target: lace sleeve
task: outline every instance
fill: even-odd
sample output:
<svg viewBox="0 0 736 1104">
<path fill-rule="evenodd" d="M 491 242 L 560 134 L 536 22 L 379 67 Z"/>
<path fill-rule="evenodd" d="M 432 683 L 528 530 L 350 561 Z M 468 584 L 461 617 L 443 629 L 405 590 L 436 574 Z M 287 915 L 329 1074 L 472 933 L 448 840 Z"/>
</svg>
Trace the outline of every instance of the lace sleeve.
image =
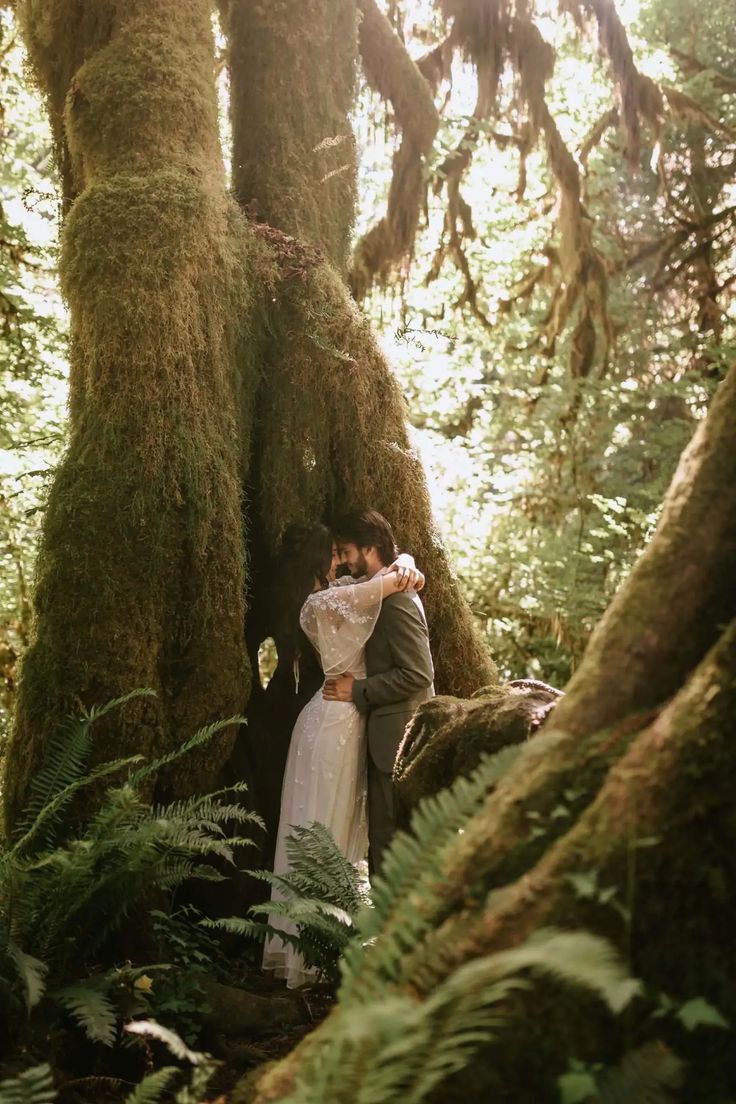
<svg viewBox="0 0 736 1104">
<path fill-rule="evenodd" d="M 382 605 L 382 578 L 378 576 L 366 582 L 346 584 L 315 592 L 308 597 L 301 611 L 300 622 L 305 633 L 319 654 L 325 674 L 330 675 L 351 671 L 361 657 L 361 653 L 375 626 Z"/>
</svg>

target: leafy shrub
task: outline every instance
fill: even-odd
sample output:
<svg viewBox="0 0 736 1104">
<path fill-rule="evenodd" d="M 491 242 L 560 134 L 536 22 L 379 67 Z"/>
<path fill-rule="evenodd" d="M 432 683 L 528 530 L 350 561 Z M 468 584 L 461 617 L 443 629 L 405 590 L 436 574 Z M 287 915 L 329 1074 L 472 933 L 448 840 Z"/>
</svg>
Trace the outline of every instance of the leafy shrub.
<svg viewBox="0 0 736 1104">
<path fill-rule="evenodd" d="M 154 807 L 144 797 L 145 787 L 156 772 L 210 739 L 217 731 L 242 720 L 234 717 L 200 729 L 174 752 L 145 765 L 139 755 L 106 762 L 88 771 L 94 721 L 133 698 L 151 691 L 138 690 L 66 723 L 49 746 L 46 759 L 35 780 L 23 821 L 10 844 L 0 855 L 0 1010 L 7 1023 L 22 1023 L 24 1012 L 31 1013 L 44 999 L 68 1010 L 93 1040 L 110 1045 L 116 1040 L 120 1014 L 130 1014 L 131 1004 L 120 1008 L 113 997 L 126 987 L 133 997 L 144 970 L 98 970 L 105 944 L 131 914 L 149 909 L 156 894 L 172 892 L 187 879 L 218 881 L 225 877 L 211 862 L 233 864 L 233 847 L 252 841 L 227 835 L 225 825 L 260 826 L 260 819 L 237 802 L 246 787 L 241 783 L 209 794 Z M 72 833 L 62 817 L 78 792 L 115 775 L 123 778 L 107 790 L 96 813 Z"/>
</svg>

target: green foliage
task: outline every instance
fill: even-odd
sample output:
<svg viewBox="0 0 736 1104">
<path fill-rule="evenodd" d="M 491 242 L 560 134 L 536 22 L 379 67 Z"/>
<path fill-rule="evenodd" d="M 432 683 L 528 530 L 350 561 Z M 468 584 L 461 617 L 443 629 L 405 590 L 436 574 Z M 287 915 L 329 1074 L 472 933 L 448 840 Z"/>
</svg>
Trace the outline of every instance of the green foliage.
<svg viewBox="0 0 736 1104">
<path fill-rule="evenodd" d="M 176 1104 L 203 1104 L 207 1087 L 219 1064 L 208 1053 L 192 1051 L 177 1033 L 153 1021 L 139 1020 L 126 1025 L 125 1030 L 134 1035 L 162 1042 L 177 1060 L 189 1062 L 193 1067 L 188 1080 L 175 1095 Z M 165 1067 L 146 1077 L 126 1099 L 125 1104 L 157 1104 L 162 1099 L 169 1099 L 168 1086 L 178 1071 L 175 1067 Z"/>
<path fill-rule="evenodd" d="M 30 1013 L 47 993 L 49 1001 L 70 1011 L 92 1040 L 110 1045 L 116 1041 L 122 991 L 132 1003 L 141 971 L 99 971 L 106 944 L 134 913 L 145 916 L 157 893 L 171 892 L 186 879 L 221 880 L 225 875 L 211 863 L 226 867 L 234 863 L 234 847 L 251 841 L 228 834 L 231 823 L 249 827 L 261 826 L 259 818 L 232 798 L 246 790 L 242 783 L 212 793 L 152 808 L 145 796 L 145 785 L 154 772 L 210 740 L 222 728 L 237 722 L 238 717 L 201 729 L 182 743 L 178 751 L 137 769 L 141 755 L 115 760 L 87 770 L 92 748 L 91 728 L 98 719 L 148 691 L 136 691 L 69 721 L 49 746 L 49 759 L 37 776 L 27 812 L 11 842 L 0 855 L 0 1003 L 9 1023 L 20 1016 L 22 1003 Z M 81 790 L 108 776 L 128 775 L 101 794 L 98 809 L 80 823 L 62 817 Z M 192 942 L 205 943 L 204 935 L 192 935 Z"/>
<path fill-rule="evenodd" d="M 385 857 L 382 873 L 373 886 L 373 910 L 363 914 L 359 927 L 360 938 L 345 956 L 343 993 L 346 998 L 381 991 L 385 986 L 401 980 L 406 959 L 432 931 L 436 917 L 443 907 L 443 865 L 446 852 L 482 806 L 489 792 L 520 757 L 532 760 L 548 746 L 548 737 L 536 737 L 534 741 L 522 746 L 511 746 L 485 758 L 469 777 L 460 777 L 447 789 L 422 801 L 412 815 L 409 833 L 396 833 Z M 431 954 L 419 965 L 415 980 L 422 984 L 422 970 L 433 967 Z"/>
<path fill-rule="evenodd" d="M 295 826 L 287 840 L 288 872 L 282 876 L 269 871 L 250 871 L 253 875 L 269 883 L 275 892 L 275 900 L 251 906 L 250 913 L 255 916 L 276 917 L 275 923 L 261 922 L 235 917 L 200 921 L 206 927 L 258 939 L 270 934 L 277 934 L 301 953 L 307 967 L 316 968 L 326 984 L 336 987 L 339 980 L 339 960 L 356 933 L 355 920 L 360 911 L 370 904 L 367 884 L 356 868 L 344 858 L 328 829 L 319 822 L 308 826 Z M 296 926 L 296 935 L 281 929 L 278 923 L 280 917 Z"/>
<path fill-rule="evenodd" d="M 38 528 L 48 482 L 63 443 L 65 422 L 63 389 L 65 376 L 66 322 L 58 290 L 55 269 L 56 254 L 57 202 L 49 154 L 51 140 L 39 98 L 24 82 L 23 54 L 13 14 L 5 5 L 0 13 L 0 331 L 0 589 L 0 762 L 3 755 L 15 693 L 18 659 L 30 636 L 30 589 Z"/>
<path fill-rule="evenodd" d="M 542 145 L 523 151 L 531 120 L 512 65 L 507 67 L 496 98 L 497 118 L 476 123 L 470 82 L 461 69 L 449 87 L 434 157 L 427 169 L 438 193 L 455 149 L 474 156 L 461 187 L 470 234 L 462 242 L 468 270 L 458 267 L 457 251 L 439 246 L 451 223 L 441 197 L 429 194 L 427 226 L 419 239 L 413 273 L 387 295 L 375 293 L 368 307 L 401 377 L 422 458 L 433 473 L 433 505 L 464 587 L 504 676 L 537 676 L 561 687 L 576 667 L 595 624 L 651 535 L 677 458 L 701 419 L 719 379 L 732 363 L 736 314 L 728 289 L 733 285 L 735 237 L 731 212 L 734 166 L 731 146 L 736 100 L 717 80 L 736 73 L 733 46 L 720 30 L 732 13 L 728 0 L 646 0 L 636 21 L 625 19 L 635 62 L 647 74 L 693 99 L 688 110 L 672 111 L 660 132 L 643 127 L 641 156 L 636 166 L 626 166 L 619 126 L 605 127 L 588 149 L 585 144 L 612 104 L 611 72 L 603 50 L 596 56 L 589 37 L 563 16 L 537 24 L 557 56 L 546 99 L 568 149 L 579 165 L 585 220 L 605 267 L 611 334 L 605 354 L 600 340 L 585 374 L 571 371 L 571 334 L 547 340 L 556 315 L 553 293 L 562 263 L 555 180 Z M 365 99 L 361 192 L 373 201 L 364 206 L 361 229 L 374 220 L 389 190 L 391 142 L 374 142 L 376 101 Z M 442 38 L 443 30 L 394 6 L 408 43 L 423 51 Z M 534 2 L 523 9 L 536 19 L 543 8 Z"/>
<path fill-rule="evenodd" d="M 422 1000 L 397 993 L 388 985 L 364 1002 L 340 995 L 337 1015 L 330 1020 L 330 1033 L 314 1043 L 297 1076 L 294 1091 L 281 1098 L 291 1104 L 317 1104 L 328 1099 L 336 1104 L 353 1100 L 357 1104 L 420 1104 L 451 1074 L 463 1068 L 480 1046 L 498 1040 L 508 1013 L 510 996 L 532 985 L 526 973 L 551 976 L 558 981 L 592 990 L 602 997 L 613 1010 L 620 1010 L 637 990 L 637 984 L 629 978 L 609 945 L 601 938 L 581 932 L 541 931 L 517 949 L 476 959 L 461 966 Z"/>
<path fill-rule="evenodd" d="M 198 1041 L 209 1005 L 200 981 L 203 972 L 223 980 L 228 980 L 230 967 L 217 940 L 204 930 L 201 911 L 188 905 L 174 909 L 170 914 L 157 909 L 151 911 L 152 929 L 156 939 L 158 956 L 165 962 L 176 963 L 176 968 L 160 973 L 147 996 L 147 1014 L 157 1020 L 176 1024 L 180 1033 L 191 1045 Z"/>
<path fill-rule="evenodd" d="M 93 981 L 88 979 L 83 985 L 69 986 L 54 991 L 53 996 L 54 1000 L 63 1007 L 69 1010 L 85 1031 L 88 1038 L 95 1042 L 99 1042 L 111 1047 L 117 1039 L 117 1011 L 108 994 Z"/>
<path fill-rule="evenodd" d="M 147 1075 L 134 1091 L 127 1096 L 125 1104 L 158 1104 L 169 1085 L 178 1072 L 178 1068 L 169 1066 L 160 1069 L 151 1074 Z"/>
<path fill-rule="evenodd" d="M 53 1084 L 52 1072 L 48 1064 L 44 1063 L 28 1069 L 16 1077 L 0 1081 L 0 1104 L 50 1104 L 57 1099 L 57 1094 Z"/>
<path fill-rule="evenodd" d="M 676 1094 L 682 1083 L 683 1063 L 661 1042 L 649 1042 L 638 1049 L 627 1052 L 615 1067 L 606 1068 L 599 1064 L 590 1066 L 575 1060 L 570 1061 L 568 1071 L 559 1077 L 560 1104 L 646 1104 L 673 1104 L 678 1099 Z"/>
</svg>

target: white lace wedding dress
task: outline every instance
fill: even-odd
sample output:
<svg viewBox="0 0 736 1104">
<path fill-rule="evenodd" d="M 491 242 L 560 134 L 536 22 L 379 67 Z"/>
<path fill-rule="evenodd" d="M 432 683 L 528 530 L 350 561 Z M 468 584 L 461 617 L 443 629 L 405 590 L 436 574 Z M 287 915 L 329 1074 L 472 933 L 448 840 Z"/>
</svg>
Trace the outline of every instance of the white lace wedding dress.
<svg viewBox="0 0 736 1104">
<path fill-rule="evenodd" d="M 365 717 L 350 703 L 324 700 L 320 687 L 300 713 L 292 735 L 283 783 L 280 818 L 273 871 L 278 874 L 287 872 L 286 839 L 293 826 L 306 826 L 316 821 L 328 826 L 341 852 L 353 863 L 359 863 L 367 853 Z M 351 672 L 357 679 L 365 676 L 364 650 L 382 607 L 382 578 L 378 576 L 359 584 L 345 578 L 308 597 L 300 613 L 300 625 L 318 653 L 325 676 Z M 264 948 L 263 967 L 286 979 L 288 988 L 297 987 L 314 978 L 314 971 L 307 970 L 300 955 L 277 936 L 268 937 Z M 268 921 L 281 931 L 295 931 L 290 923 L 275 914 Z M 278 899 L 278 891 L 274 889 L 271 899 Z"/>
</svg>

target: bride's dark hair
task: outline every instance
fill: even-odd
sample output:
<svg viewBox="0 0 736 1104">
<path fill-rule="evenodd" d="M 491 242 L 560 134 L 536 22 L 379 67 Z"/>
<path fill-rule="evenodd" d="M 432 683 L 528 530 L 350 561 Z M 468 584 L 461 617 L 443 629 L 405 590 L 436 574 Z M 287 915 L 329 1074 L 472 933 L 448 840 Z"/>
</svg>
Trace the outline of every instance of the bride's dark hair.
<svg viewBox="0 0 736 1104">
<path fill-rule="evenodd" d="M 300 654 L 300 635 L 299 616 L 302 605 L 312 591 L 317 579 L 323 588 L 327 586 L 332 559 L 333 537 L 331 532 L 325 525 L 294 523 L 285 530 L 278 555 L 276 567 L 275 611 L 274 634 L 280 659 L 291 661 Z"/>
</svg>

